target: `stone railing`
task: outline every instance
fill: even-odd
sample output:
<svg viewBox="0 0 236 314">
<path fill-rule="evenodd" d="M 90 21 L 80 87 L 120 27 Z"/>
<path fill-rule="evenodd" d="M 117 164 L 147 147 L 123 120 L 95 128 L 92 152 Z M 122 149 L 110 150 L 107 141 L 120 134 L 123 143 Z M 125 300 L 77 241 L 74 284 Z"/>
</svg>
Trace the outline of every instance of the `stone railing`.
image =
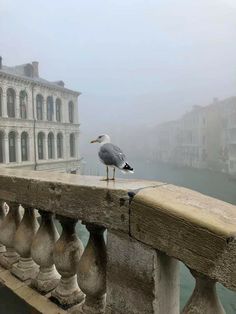
<svg viewBox="0 0 236 314">
<path fill-rule="evenodd" d="M 184 188 L 158 182 L 133 180 L 119 180 L 107 183 L 98 178 L 74 175 L 0 169 L 0 198 L 2 205 L 0 212 L 0 263 L 20 280 L 37 291 L 51 302 L 71 313 L 142 314 L 179 314 L 179 259 L 187 266 L 196 280 L 196 285 L 191 297 L 181 313 L 202 314 L 221 314 L 225 312 L 217 296 L 215 286 L 217 281 L 232 290 L 236 290 L 236 206 L 214 199 Z M 85 225 L 89 233 L 89 239 L 84 249 L 75 228 L 81 222 Z M 59 221 L 62 229 L 60 236 L 55 225 L 55 219 Z M 63 313 L 58 311 L 50 311 L 48 306 L 46 313 Z M 41 216 L 38 223 L 35 207 Z M 19 205 L 24 207 L 23 219 Z M 108 231 L 104 241 L 104 230 Z M 7 215 L 6 204 L 9 206 Z"/>
</svg>

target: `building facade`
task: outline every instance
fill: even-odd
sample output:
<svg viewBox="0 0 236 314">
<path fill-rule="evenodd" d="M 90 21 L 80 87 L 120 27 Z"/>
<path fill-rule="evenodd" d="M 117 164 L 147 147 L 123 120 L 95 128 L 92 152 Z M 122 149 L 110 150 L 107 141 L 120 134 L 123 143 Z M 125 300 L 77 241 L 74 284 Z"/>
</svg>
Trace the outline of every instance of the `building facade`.
<svg viewBox="0 0 236 314">
<path fill-rule="evenodd" d="M 156 160 L 177 165 L 203 169 L 205 168 L 225 172 L 236 177 L 236 97 L 231 97 L 220 101 L 215 98 L 212 103 L 207 106 L 194 106 L 192 110 L 183 115 L 180 119 L 164 123 L 157 126 L 153 132 L 155 135 L 155 154 Z"/>
<path fill-rule="evenodd" d="M 64 87 L 63 81 L 54 82 L 50 82 L 39 77 L 38 66 L 38 62 L 34 62 L 14 67 L 7 67 L 2 64 L 2 60 L 0 57 L 0 164 L 9 167 L 24 168 L 38 170 L 44 170 L 68 172 L 77 172 L 79 168 L 79 149 L 78 145 L 79 139 L 78 100 L 79 92 L 73 91 Z"/>
</svg>

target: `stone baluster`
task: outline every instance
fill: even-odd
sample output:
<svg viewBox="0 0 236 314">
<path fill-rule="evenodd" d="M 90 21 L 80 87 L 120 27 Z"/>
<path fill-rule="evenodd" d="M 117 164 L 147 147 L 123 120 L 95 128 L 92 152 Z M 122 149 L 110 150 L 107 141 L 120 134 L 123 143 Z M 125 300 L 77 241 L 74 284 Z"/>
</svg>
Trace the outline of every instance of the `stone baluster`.
<svg viewBox="0 0 236 314">
<path fill-rule="evenodd" d="M 41 221 L 40 226 L 33 240 L 31 248 L 31 254 L 32 258 L 39 266 L 39 272 L 36 278 L 32 282 L 32 286 L 39 290 L 41 292 L 46 293 L 54 289 L 57 285 L 60 277 L 55 268 L 54 264 L 53 255 L 53 251 L 55 243 L 58 240 L 59 236 L 58 232 L 53 221 L 52 213 L 46 212 L 39 210 L 41 217 Z"/>
<path fill-rule="evenodd" d="M 61 216 L 57 216 L 58 221 L 59 220 L 62 227 L 62 233 L 59 239 L 56 243 L 54 249 L 54 260 L 56 268 L 59 273 L 61 277 L 59 284 L 56 288 L 52 293 L 52 297 L 56 298 L 59 302 L 61 304 L 69 306 L 79 303 L 84 299 L 84 295 L 80 289 L 77 282 L 77 267 L 81 256 L 83 252 L 83 245 L 82 243 L 76 234 L 75 227 L 78 219 L 73 219 Z"/>
<path fill-rule="evenodd" d="M 38 265 L 35 264 L 31 257 L 31 247 L 33 239 L 38 229 L 38 223 L 36 218 L 35 211 L 32 207 L 24 206 L 24 215 L 22 220 L 15 234 L 14 246 L 16 251 L 20 256 L 18 263 L 14 264 L 11 270 L 12 273 L 22 280 L 32 279 L 35 278 L 38 272 Z"/>
<path fill-rule="evenodd" d="M 1 224 L 0 235 L 0 242 L 6 246 L 6 252 L 3 253 L 0 260 L 0 264 L 6 268 L 10 269 L 12 265 L 18 261 L 19 260 L 19 256 L 16 252 L 14 248 L 14 239 L 16 231 L 20 223 L 21 219 L 20 210 L 19 211 L 19 206 L 17 203 L 11 202 L 9 205 L 9 211 L 5 218 L 2 222 Z"/>
<path fill-rule="evenodd" d="M 78 267 L 78 274 L 77 272 L 78 282 L 79 286 L 86 296 L 85 301 L 82 306 L 82 312 L 88 314 L 92 314 L 104 313 L 105 307 L 106 280 L 106 266 L 107 262 L 106 247 L 103 234 L 106 228 L 91 224 L 86 224 L 86 228 L 90 233 L 89 241 L 79 262 Z"/>
<path fill-rule="evenodd" d="M 1 225 L 6 215 L 5 205 L 4 201 L 0 200 L 0 227 L 1 229 Z M 0 253 L 4 253 L 6 250 L 5 246 L 4 245 L 0 243 Z"/>
<path fill-rule="evenodd" d="M 221 304 L 216 292 L 216 282 L 208 277 L 193 270 L 190 271 L 195 278 L 196 282 L 195 288 L 189 300 L 183 309 L 182 314 L 189 314 L 187 313 L 196 314 L 200 314 L 204 313 L 211 314 L 226 314 Z"/>
</svg>

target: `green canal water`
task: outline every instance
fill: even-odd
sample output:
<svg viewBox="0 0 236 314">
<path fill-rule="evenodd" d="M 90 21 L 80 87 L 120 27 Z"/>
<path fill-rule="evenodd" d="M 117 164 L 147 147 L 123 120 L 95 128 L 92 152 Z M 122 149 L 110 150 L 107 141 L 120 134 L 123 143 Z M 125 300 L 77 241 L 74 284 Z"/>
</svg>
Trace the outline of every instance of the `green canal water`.
<svg viewBox="0 0 236 314">
<path fill-rule="evenodd" d="M 131 163 L 135 170 L 135 174 L 126 176 L 119 173 L 120 177 L 156 180 L 190 188 L 210 196 L 212 196 L 236 205 L 236 181 L 230 180 L 226 174 L 218 173 L 205 170 L 199 170 L 183 168 L 177 168 L 169 165 L 137 160 Z M 5 288 L 0 286 L 0 314 L 26 314 L 30 313 L 26 304 L 22 302 Z M 185 266 L 181 263 L 180 271 L 181 273 L 181 308 L 184 306 L 192 292 L 194 287 L 194 280 Z M 227 314 L 236 314 L 236 294 L 219 284 L 217 286 L 218 294 L 225 309 Z M 82 174 L 93 175 L 105 175 L 105 168 L 99 163 L 95 163 L 96 159 L 86 158 L 82 166 Z M 78 231 L 79 235 L 83 243 L 86 244 L 88 235 L 84 227 L 79 224 Z"/>
</svg>

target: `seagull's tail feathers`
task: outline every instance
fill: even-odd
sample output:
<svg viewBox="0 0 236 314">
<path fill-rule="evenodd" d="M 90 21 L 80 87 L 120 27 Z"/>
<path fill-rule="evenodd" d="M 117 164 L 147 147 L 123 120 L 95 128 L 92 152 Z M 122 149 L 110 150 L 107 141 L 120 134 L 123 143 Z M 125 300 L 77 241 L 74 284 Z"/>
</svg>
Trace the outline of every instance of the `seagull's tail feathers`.
<svg viewBox="0 0 236 314">
<path fill-rule="evenodd" d="M 122 169 L 122 172 L 127 173 L 127 172 L 132 173 L 134 173 L 134 169 L 127 163 L 124 163 L 126 164 L 122 167 L 121 171 Z"/>
</svg>

